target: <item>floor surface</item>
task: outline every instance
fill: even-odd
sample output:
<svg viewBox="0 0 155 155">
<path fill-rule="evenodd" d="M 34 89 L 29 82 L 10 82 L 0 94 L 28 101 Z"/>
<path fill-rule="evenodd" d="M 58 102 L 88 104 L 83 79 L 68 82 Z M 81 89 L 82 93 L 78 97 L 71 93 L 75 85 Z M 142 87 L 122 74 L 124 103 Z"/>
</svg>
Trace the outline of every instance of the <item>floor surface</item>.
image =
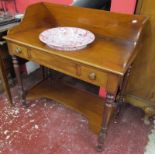
<svg viewBox="0 0 155 155">
<path fill-rule="evenodd" d="M 3 93 L 0 97 L 0 153 L 97 153 L 95 149 L 97 142 L 97 136 L 90 131 L 88 127 L 88 123 L 85 117 L 80 114 L 73 111 L 62 105 L 51 100 L 43 99 L 33 101 L 29 103 L 29 108 L 24 108 L 21 104 L 18 95 L 17 88 L 16 86 L 12 89 L 13 99 L 16 107 L 9 107 L 5 96 Z M 144 153 L 145 147 L 148 141 L 148 135 L 152 127 L 144 125 L 142 118 L 143 118 L 143 112 L 137 108 L 127 105 L 123 110 L 121 114 L 121 118 L 118 124 L 111 123 L 109 128 L 107 137 L 105 141 L 105 150 L 101 153 Z M 33 81 L 34 77 L 33 79 L 29 79 L 24 83 L 29 87 Z"/>
</svg>

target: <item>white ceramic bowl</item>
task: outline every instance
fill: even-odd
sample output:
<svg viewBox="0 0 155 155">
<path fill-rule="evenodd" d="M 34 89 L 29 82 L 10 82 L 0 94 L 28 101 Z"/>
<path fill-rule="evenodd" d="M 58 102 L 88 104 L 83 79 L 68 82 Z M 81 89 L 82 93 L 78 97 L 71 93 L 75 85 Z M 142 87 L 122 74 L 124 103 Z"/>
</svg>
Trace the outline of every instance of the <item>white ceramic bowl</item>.
<svg viewBox="0 0 155 155">
<path fill-rule="evenodd" d="M 54 28 L 48 29 L 42 32 L 39 36 L 40 41 L 41 41 L 51 48 L 64 51 L 73 51 L 82 49 L 87 47 L 88 44 L 92 43 L 95 39 L 95 35 L 91 32 L 87 30 L 79 28 L 73 27 L 56 27 L 58 28 Z"/>
</svg>

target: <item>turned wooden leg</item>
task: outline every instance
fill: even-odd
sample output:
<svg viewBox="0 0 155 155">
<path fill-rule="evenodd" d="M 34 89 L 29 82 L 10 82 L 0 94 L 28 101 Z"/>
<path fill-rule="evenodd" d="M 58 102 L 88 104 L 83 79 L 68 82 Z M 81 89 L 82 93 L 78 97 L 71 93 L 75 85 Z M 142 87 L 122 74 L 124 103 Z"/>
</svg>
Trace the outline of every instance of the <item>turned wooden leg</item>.
<svg viewBox="0 0 155 155">
<path fill-rule="evenodd" d="M 99 134 L 98 139 L 97 151 L 101 152 L 102 151 L 103 151 L 105 137 L 106 137 L 108 126 L 114 111 L 115 107 L 115 95 L 108 93 L 107 92 L 105 104 L 105 109 L 103 115 L 103 121 L 101 129 Z"/>
<path fill-rule="evenodd" d="M 2 83 L 5 91 L 10 105 L 12 106 L 13 105 L 12 98 L 9 86 L 7 76 L 5 71 L 3 62 L 1 58 L 0 59 L 0 71 Z"/>
<path fill-rule="evenodd" d="M 127 71 L 123 79 L 122 80 L 118 94 L 116 102 L 117 107 L 116 105 L 115 117 L 114 122 L 114 123 L 118 123 L 119 117 L 121 110 L 121 108 L 125 101 L 124 100 L 125 90 L 127 85 L 128 79 L 130 75 L 131 71 L 131 66 L 130 66 Z"/>
<path fill-rule="evenodd" d="M 45 67 L 43 66 L 41 66 L 42 71 L 42 75 L 44 77 L 42 77 L 44 81 L 46 77 Z"/>
<path fill-rule="evenodd" d="M 52 73 L 51 69 L 47 68 L 46 69 L 47 76 L 49 83 L 49 85 L 52 86 L 52 81 L 53 83 L 52 78 Z"/>
<path fill-rule="evenodd" d="M 27 106 L 25 96 L 26 95 L 24 91 L 23 85 L 20 73 L 20 70 L 17 58 L 16 56 L 12 56 L 14 69 L 15 70 L 16 78 L 18 83 L 18 87 L 19 93 L 21 99 L 21 103 L 25 106 Z"/>
<path fill-rule="evenodd" d="M 42 70 L 43 80 L 47 79 L 48 77 L 49 79 L 50 73 L 50 69 L 47 68 L 43 66 L 41 66 Z"/>
<path fill-rule="evenodd" d="M 118 93 L 118 99 L 116 101 L 116 107 L 114 119 L 114 123 L 116 123 L 117 124 L 119 120 L 122 107 L 122 106 L 124 102 L 124 96 L 123 95 L 119 95 Z"/>
</svg>

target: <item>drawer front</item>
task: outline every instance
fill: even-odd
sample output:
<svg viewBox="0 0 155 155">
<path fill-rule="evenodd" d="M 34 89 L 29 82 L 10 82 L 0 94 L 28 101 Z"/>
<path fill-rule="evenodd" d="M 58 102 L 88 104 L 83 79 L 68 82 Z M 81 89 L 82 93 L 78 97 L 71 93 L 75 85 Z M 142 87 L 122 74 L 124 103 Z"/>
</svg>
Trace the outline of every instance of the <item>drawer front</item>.
<svg viewBox="0 0 155 155">
<path fill-rule="evenodd" d="M 31 49 L 30 54 L 31 52 L 31 57 L 32 61 L 34 61 L 42 65 L 55 70 L 59 71 L 68 75 L 70 75 L 75 76 L 76 74 L 76 65 L 70 61 L 55 55 L 49 54 L 48 53 L 37 50 L 35 50 Z"/>
<path fill-rule="evenodd" d="M 91 67 L 82 66 L 81 69 L 81 75 L 82 79 L 86 79 L 84 80 L 86 81 L 93 84 L 98 86 L 102 86 L 105 87 L 107 82 L 107 73 L 100 71 L 96 69 L 94 69 Z"/>
<path fill-rule="evenodd" d="M 9 43 L 8 45 L 10 54 L 13 55 L 14 55 L 24 58 L 28 58 L 29 56 L 27 48 L 20 45 L 18 45 L 13 43 Z"/>
<path fill-rule="evenodd" d="M 32 61 L 34 61 L 42 65 L 55 70 L 59 71 L 68 75 L 70 75 L 77 78 L 95 85 L 100 86 L 106 86 L 107 80 L 107 73 L 105 73 L 101 71 L 94 69 L 91 67 L 84 66 L 73 61 L 68 60 L 64 58 L 50 54 L 44 52 L 31 49 L 31 57 Z"/>
</svg>

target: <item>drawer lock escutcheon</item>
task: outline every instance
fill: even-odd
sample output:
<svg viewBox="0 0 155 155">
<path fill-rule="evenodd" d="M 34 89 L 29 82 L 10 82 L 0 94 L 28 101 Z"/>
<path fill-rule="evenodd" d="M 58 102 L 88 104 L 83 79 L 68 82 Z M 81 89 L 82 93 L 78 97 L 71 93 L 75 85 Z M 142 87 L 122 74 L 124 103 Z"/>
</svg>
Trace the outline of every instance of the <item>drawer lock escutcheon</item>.
<svg viewBox="0 0 155 155">
<path fill-rule="evenodd" d="M 96 74 L 94 73 L 90 73 L 88 77 L 89 77 L 90 80 L 96 80 Z"/>
</svg>

